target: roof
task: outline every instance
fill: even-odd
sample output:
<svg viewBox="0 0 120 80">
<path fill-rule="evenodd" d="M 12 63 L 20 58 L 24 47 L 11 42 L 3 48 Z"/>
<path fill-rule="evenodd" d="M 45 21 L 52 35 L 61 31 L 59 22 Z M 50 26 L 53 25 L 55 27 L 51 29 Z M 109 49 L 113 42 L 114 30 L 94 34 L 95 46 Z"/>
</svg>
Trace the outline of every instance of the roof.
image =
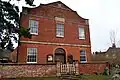
<svg viewBox="0 0 120 80">
<path fill-rule="evenodd" d="M 113 47 L 109 47 L 107 51 L 105 52 L 108 53 L 116 53 L 120 52 L 120 48 Z"/>
<path fill-rule="evenodd" d="M 99 51 L 101 52 L 96 52 L 93 54 L 105 54 L 107 52 L 103 52 Z"/>
<path fill-rule="evenodd" d="M 96 55 L 105 54 L 109 54 L 114 53 L 118 54 L 116 53 L 120 53 L 120 48 L 118 47 L 109 47 L 107 51 L 103 52 L 95 52 Z"/>
</svg>

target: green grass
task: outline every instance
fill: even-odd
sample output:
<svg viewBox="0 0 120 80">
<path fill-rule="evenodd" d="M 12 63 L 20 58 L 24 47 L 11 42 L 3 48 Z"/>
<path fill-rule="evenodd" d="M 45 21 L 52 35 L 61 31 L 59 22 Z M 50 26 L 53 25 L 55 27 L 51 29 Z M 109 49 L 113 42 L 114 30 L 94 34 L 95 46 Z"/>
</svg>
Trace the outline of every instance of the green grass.
<svg viewBox="0 0 120 80">
<path fill-rule="evenodd" d="M 109 80 L 109 76 L 101 75 L 80 75 L 79 78 L 81 80 Z M 6 79 L 9 80 L 60 80 L 56 77 L 43 77 L 41 78 L 24 78 L 10 79 Z"/>
<path fill-rule="evenodd" d="M 23 78 L 11 79 L 6 79 L 9 80 L 59 80 L 55 77 L 42 77 L 40 78 Z"/>
<path fill-rule="evenodd" d="M 109 80 L 109 76 L 101 75 L 83 75 L 79 77 L 82 79 L 80 80 Z"/>
</svg>

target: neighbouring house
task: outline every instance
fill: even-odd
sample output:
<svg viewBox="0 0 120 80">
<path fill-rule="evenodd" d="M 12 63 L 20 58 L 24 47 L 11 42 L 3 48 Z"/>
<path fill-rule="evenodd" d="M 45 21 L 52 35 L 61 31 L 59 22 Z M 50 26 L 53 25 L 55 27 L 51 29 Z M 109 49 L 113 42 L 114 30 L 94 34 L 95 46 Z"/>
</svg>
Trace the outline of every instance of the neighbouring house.
<svg viewBox="0 0 120 80">
<path fill-rule="evenodd" d="M 91 61 L 91 55 L 92 57 L 91 50 L 90 34 L 89 25 L 89 20 L 81 17 L 82 16 L 79 16 L 77 12 L 73 10 L 60 1 L 55 2 L 46 4 L 40 4 L 38 7 L 32 8 L 23 7 L 23 11 L 21 14 L 21 25 L 27 28 L 30 28 L 30 32 L 32 35 L 32 39 L 25 38 L 21 37 L 20 41 L 21 43 L 17 50 L 18 60 L 19 63 L 41 63 L 39 64 L 48 63 L 53 63 L 59 61 L 60 61 L 63 63 L 76 61 L 76 60 L 80 62 L 81 63 L 86 63 Z"/>
<path fill-rule="evenodd" d="M 119 60 L 120 56 L 120 48 L 119 47 L 115 47 L 117 46 L 113 43 L 111 48 L 110 46 L 107 51 L 103 52 L 95 52 L 93 55 L 93 56 L 92 60 L 95 61 L 100 61 L 98 62 L 104 61 L 108 62 L 112 64 L 113 63 L 120 64 L 120 58 Z"/>
</svg>

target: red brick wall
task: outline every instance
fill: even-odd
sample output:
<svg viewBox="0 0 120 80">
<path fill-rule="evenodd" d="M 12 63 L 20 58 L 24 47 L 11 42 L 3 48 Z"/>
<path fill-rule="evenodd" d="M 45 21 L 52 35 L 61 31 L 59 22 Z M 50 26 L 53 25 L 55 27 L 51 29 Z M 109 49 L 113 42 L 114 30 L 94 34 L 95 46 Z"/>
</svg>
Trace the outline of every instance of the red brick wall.
<svg viewBox="0 0 120 80">
<path fill-rule="evenodd" d="M 54 56 L 54 51 L 58 48 L 63 48 L 65 50 L 66 54 L 66 58 L 67 60 L 67 56 L 68 54 L 72 54 L 73 56 L 73 58 L 74 60 L 78 60 L 79 62 L 80 58 L 80 50 L 82 50 L 82 49 L 86 50 L 87 56 L 90 56 L 90 47 L 89 49 L 87 48 L 74 47 L 70 46 L 63 46 L 49 45 L 35 44 L 27 44 L 23 43 L 23 45 L 21 42 L 21 45 L 19 49 L 19 54 L 18 52 L 19 56 L 19 63 L 26 63 L 27 57 L 27 48 L 33 48 L 31 47 L 37 48 L 38 51 L 37 56 L 37 63 L 46 63 L 47 61 L 46 62 L 47 58 L 48 53 L 49 54 L 53 54 Z M 92 59 L 89 57 L 87 57 L 88 62 Z"/>
<path fill-rule="evenodd" d="M 110 68 L 108 63 L 88 63 L 84 64 L 79 64 L 79 73 L 88 74 L 102 73 L 103 73 L 105 68 L 107 67 Z"/>
<path fill-rule="evenodd" d="M 33 18 L 31 19 L 36 20 L 36 18 L 39 22 L 39 32 L 38 34 L 40 35 L 34 35 L 33 34 L 32 39 L 21 38 L 21 40 L 25 40 L 40 41 L 50 42 L 65 43 L 69 43 L 73 44 L 71 43 L 77 44 L 90 45 L 90 38 L 89 29 L 88 25 L 84 25 L 79 23 L 74 23 L 68 22 L 66 21 L 64 25 L 66 27 L 64 27 L 65 29 L 64 34 L 64 38 L 57 38 L 56 35 L 56 23 L 54 19 L 55 18 L 51 19 L 39 18 L 31 16 L 23 16 L 21 20 L 22 21 L 22 25 L 28 28 L 29 23 L 27 22 L 29 22 L 29 18 Z M 78 28 L 79 26 L 84 27 L 85 27 L 85 32 L 86 38 L 85 40 L 81 40 L 79 39 Z"/>
</svg>

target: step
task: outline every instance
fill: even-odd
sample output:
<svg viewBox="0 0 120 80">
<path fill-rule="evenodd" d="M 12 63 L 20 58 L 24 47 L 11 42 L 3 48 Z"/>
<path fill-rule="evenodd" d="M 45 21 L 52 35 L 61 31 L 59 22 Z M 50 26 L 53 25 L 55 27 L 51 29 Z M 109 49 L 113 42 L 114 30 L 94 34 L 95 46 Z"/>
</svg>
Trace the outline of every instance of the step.
<svg viewBox="0 0 120 80">
<path fill-rule="evenodd" d="M 63 79 L 72 80 L 79 80 L 79 78 L 75 76 L 71 75 L 73 76 L 69 75 L 71 76 L 62 76 L 59 78 Z"/>
<path fill-rule="evenodd" d="M 79 78 L 60 78 L 63 80 L 79 80 Z"/>
</svg>

